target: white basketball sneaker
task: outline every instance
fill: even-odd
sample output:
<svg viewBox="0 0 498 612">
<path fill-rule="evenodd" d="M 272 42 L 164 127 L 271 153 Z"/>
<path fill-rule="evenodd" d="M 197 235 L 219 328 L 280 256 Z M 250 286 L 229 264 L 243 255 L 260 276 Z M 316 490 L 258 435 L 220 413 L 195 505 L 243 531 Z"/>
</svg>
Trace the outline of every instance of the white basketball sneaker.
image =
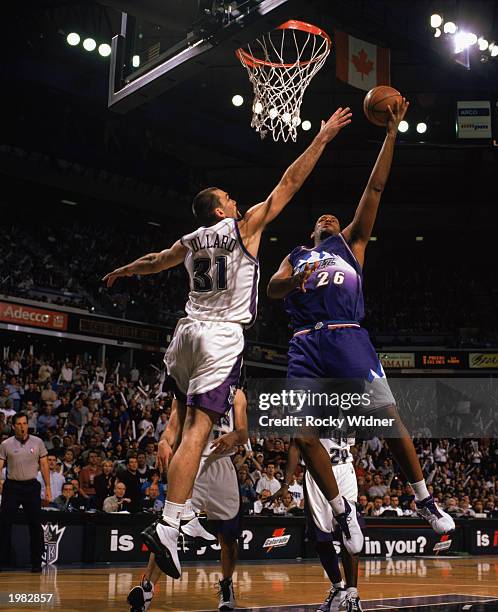
<svg viewBox="0 0 498 612">
<path fill-rule="evenodd" d="M 155 554 L 155 560 L 160 569 L 167 575 L 176 579 L 180 577 L 181 573 L 181 567 L 178 554 L 178 539 L 179 531 L 162 520 L 160 520 L 146 528 L 141 534 L 142 539 L 150 551 Z"/>
<path fill-rule="evenodd" d="M 452 517 L 438 506 L 432 496 L 431 496 L 419 502 L 416 502 L 417 510 L 417 514 L 428 522 L 436 533 L 442 535 L 455 530 L 455 523 Z"/>
<path fill-rule="evenodd" d="M 147 612 L 151 604 L 153 596 L 153 585 L 149 580 L 143 577 L 140 585 L 132 588 L 127 597 L 127 601 L 130 606 L 130 612 Z"/>
<path fill-rule="evenodd" d="M 360 553 L 363 547 L 364 541 L 364 537 L 359 524 L 355 505 L 352 506 L 343 496 L 345 507 L 345 512 L 334 516 L 341 530 L 342 536 L 342 540 L 346 549 L 352 556 Z"/>
<path fill-rule="evenodd" d="M 218 593 L 219 597 L 219 603 L 218 607 L 219 611 L 230 611 L 235 609 L 236 605 L 232 579 L 231 578 L 227 578 L 219 581 L 219 589 Z"/>
<path fill-rule="evenodd" d="M 184 534 L 194 538 L 201 538 L 208 541 L 215 541 L 218 539 L 214 535 L 207 531 L 202 525 L 197 516 L 187 523 L 181 526 L 181 532 Z"/>
<path fill-rule="evenodd" d="M 316 612 L 338 612 L 345 601 L 347 592 L 345 588 L 341 588 L 332 586 L 323 603 L 317 608 Z"/>
</svg>

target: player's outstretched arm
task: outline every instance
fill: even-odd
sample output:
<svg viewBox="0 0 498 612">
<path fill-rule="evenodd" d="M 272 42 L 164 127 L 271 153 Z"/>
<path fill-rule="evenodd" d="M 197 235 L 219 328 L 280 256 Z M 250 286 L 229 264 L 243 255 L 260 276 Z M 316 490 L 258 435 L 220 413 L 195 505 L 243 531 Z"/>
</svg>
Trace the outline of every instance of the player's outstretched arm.
<svg viewBox="0 0 498 612">
<path fill-rule="evenodd" d="M 247 401 L 244 392 L 240 389 L 238 389 L 235 396 L 234 405 L 234 431 L 223 435 L 212 442 L 211 447 L 214 454 L 220 454 L 228 451 L 236 445 L 242 444 L 246 444 L 248 439 Z"/>
<path fill-rule="evenodd" d="M 313 169 L 328 143 L 335 138 L 342 128 L 350 123 L 352 114 L 349 108 L 340 108 L 329 118 L 328 122 L 323 122 L 320 131 L 309 146 L 300 157 L 293 162 L 285 172 L 278 184 L 266 200 L 252 207 L 246 214 L 240 224 L 240 230 L 243 237 L 249 237 L 256 232 L 261 232 L 267 224 L 271 222 L 283 209 L 301 187 Z"/>
<path fill-rule="evenodd" d="M 405 116 L 410 103 L 403 98 L 401 104 L 395 103 L 392 109 L 388 107 L 389 118 L 384 142 L 358 206 L 353 220 L 342 232 L 346 240 L 350 245 L 359 262 L 363 264 L 365 248 L 370 238 L 375 221 L 381 197 L 389 176 L 392 164 L 395 143 L 399 124 Z"/>
<path fill-rule="evenodd" d="M 307 264 L 302 272 L 293 275 L 293 270 L 288 257 L 285 257 L 278 270 L 271 278 L 267 287 L 267 294 L 270 299 L 278 299 L 285 298 L 291 292 L 296 289 L 306 293 L 305 283 L 319 265 L 317 261 L 311 266 Z"/>
<path fill-rule="evenodd" d="M 176 241 L 173 246 L 158 253 L 150 253 L 122 267 L 116 269 L 103 277 L 102 281 L 106 283 L 107 287 L 112 287 L 116 279 L 120 277 L 131 276 L 136 274 L 143 275 L 154 274 L 173 267 L 183 262 L 187 253 L 187 249 L 180 241 Z"/>
</svg>

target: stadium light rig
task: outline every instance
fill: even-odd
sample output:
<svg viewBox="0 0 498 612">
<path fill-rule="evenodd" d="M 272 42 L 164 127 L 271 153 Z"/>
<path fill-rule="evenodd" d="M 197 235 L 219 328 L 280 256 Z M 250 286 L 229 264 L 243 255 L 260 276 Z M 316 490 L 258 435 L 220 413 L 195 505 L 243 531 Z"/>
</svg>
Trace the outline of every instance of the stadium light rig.
<svg viewBox="0 0 498 612">
<path fill-rule="evenodd" d="M 470 31 L 466 31 L 462 26 L 449 19 L 445 20 L 443 15 L 435 13 L 430 16 L 430 25 L 434 32 L 433 33 L 434 38 L 451 43 L 451 47 L 457 62 L 463 65 L 467 68 L 470 68 L 470 51 L 474 46 L 480 55 L 480 62 L 486 62 L 490 58 L 494 58 L 498 56 L 498 46 L 488 42 L 486 38 Z M 461 59 L 463 53 L 463 60 Z"/>
</svg>

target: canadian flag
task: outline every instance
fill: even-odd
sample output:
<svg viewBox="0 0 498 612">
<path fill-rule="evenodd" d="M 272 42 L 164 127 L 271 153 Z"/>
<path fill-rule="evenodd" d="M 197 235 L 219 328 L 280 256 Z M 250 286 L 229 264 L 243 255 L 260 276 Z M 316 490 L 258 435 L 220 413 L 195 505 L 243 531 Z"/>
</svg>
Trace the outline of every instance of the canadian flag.
<svg viewBox="0 0 498 612">
<path fill-rule="evenodd" d="M 390 50 L 356 38 L 347 33 L 335 30 L 336 54 L 336 75 L 338 79 L 348 83 L 353 86 L 367 91 L 379 85 L 390 85 Z"/>
</svg>

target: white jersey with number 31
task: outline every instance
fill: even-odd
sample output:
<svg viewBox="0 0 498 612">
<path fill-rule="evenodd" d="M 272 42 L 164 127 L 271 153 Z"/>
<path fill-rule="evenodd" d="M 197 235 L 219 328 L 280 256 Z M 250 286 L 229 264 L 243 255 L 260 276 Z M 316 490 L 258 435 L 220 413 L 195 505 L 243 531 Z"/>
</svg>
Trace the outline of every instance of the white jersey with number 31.
<svg viewBox="0 0 498 612">
<path fill-rule="evenodd" d="M 243 244 L 236 219 L 227 218 L 210 227 L 200 227 L 195 231 L 181 238 L 181 243 L 189 249 L 184 262 L 189 275 L 190 283 L 189 299 L 186 305 L 186 311 L 189 316 L 200 320 L 233 322 L 249 326 L 255 321 L 257 306 L 257 289 L 259 278 L 259 265 L 257 260 L 248 253 Z"/>
</svg>

